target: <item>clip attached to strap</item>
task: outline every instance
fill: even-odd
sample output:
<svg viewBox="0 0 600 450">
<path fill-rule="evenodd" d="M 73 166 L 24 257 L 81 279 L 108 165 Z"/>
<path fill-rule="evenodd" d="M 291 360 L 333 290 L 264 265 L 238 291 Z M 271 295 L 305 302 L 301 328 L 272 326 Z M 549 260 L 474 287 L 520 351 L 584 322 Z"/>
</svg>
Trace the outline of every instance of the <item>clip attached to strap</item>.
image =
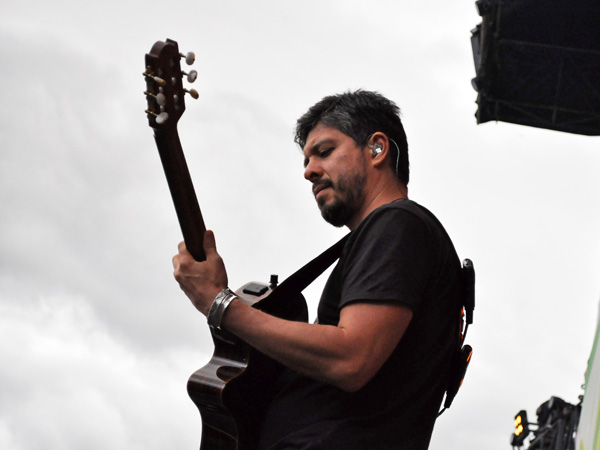
<svg viewBox="0 0 600 450">
<path fill-rule="evenodd" d="M 446 392 L 446 397 L 444 403 L 444 410 L 450 408 L 451 405 L 463 382 L 473 351 L 472 347 L 469 345 L 464 345 L 461 349 L 457 357 L 453 362 L 453 366 L 450 377 L 449 386 Z"/>
<path fill-rule="evenodd" d="M 460 331 L 459 346 L 452 358 L 450 370 L 448 386 L 446 390 L 446 396 L 442 410 L 438 413 L 438 417 L 447 409 L 450 407 L 463 382 L 473 351 L 471 345 L 463 345 L 469 325 L 473 323 L 473 311 L 475 307 L 475 272 L 473 262 L 469 259 L 464 259 L 461 271 L 462 294 L 463 296 L 461 307 L 460 322 Z"/>
<path fill-rule="evenodd" d="M 463 262 L 463 266 L 461 271 L 463 279 L 464 293 L 464 305 L 466 316 L 466 320 L 467 324 L 473 324 L 473 311 L 475 307 L 475 272 L 473 262 L 469 259 L 465 259 Z"/>
</svg>

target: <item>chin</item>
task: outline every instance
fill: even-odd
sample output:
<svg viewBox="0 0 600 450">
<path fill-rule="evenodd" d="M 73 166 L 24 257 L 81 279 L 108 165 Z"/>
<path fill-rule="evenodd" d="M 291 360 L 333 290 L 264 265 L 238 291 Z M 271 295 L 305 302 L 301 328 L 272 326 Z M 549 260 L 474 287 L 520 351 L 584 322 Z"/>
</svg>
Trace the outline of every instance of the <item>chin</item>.
<svg viewBox="0 0 600 450">
<path fill-rule="evenodd" d="M 321 214 L 325 221 L 336 227 L 341 227 L 349 223 L 355 212 L 350 206 L 345 203 L 340 201 L 336 201 L 331 203 L 327 205 L 321 205 L 319 206 Z"/>
</svg>

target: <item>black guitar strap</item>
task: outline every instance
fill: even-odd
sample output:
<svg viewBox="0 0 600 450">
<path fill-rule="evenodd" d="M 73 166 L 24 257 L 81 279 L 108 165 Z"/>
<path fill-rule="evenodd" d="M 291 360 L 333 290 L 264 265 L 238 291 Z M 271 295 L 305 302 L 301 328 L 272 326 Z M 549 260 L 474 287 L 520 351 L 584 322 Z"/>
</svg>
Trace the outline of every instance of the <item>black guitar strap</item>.
<svg viewBox="0 0 600 450">
<path fill-rule="evenodd" d="M 345 243 L 350 233 L 326 250 L 283 281 L 276 289 L 277 296 L 281 298 L 292 297 L 299 294 L 339 258 Z"/>
</svg>

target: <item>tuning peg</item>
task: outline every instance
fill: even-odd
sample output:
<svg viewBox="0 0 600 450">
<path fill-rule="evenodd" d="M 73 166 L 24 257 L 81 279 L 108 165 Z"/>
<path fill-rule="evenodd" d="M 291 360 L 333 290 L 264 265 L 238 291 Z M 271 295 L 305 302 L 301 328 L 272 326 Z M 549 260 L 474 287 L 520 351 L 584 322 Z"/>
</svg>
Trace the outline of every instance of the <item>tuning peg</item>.
<svg viewBox="0 0 600 450">
<path fill-rule="evenodd" d="M 192 98 L 194 99 L 198 99 L 199 97 L 199 96 L 198 92 L 194 89 L 189 89 L 191 90 L 184 89 L 185 92 L 189 93 Z"/>
<path fill-rule="evenodd" d="M 192 70 L 188 73 L 182 71 L 182 74 L 187 76 L 187 78 L 188 82 L 192 83 L 196 81 L 198 74 L 196 70 Z"/>
<path fill-rule="evenodd" d="M 165 106 L 166 102 L 166 96 L 162 93 L 160 93 L 155 96 L 156 98 L 156 100 L 159 106 Z"/>
<path fill-rule="evenodd" d="M 168 121 L 168 117 L 169 117 L 167 112 L 162 112 L 158 114 L 152 111 L 148 110 L 144 111 L 150 115 L 155 116 L 157 125 L 161 125 Z"/>
<path fill-rule="evenodd" d="M 142 74 L 146 77 L 151 79 L 159 85 L 163 87 L 166 83 L 167 82 L 163 79 L 157 76 L 155 76 L 147 72 L 145 72 Z"/>
<path fill-rule="evenodd" d="M 150 97 L 154 97 L 159 106 L 165 106 L 166 102 L 166 97 L 163 93 L 153 94 L 147 91 L 144 92 L 145 95 Z"/>
<path fill-rule="evenodd" d="M 167 121 L 168 119 L 168 113 L 164 112 L 162 112 L 156 116 L 156 123 L 160 125 L 161 125 Z"/>
<path fill-rule="evenodd" d="M 193 52 L 189 52 L 186 54 L 180 53 L 181 58 L 185 58 L 185 61 L 187 65 L 191 65 L 194 63 L 195 59 L 195 53 Z"/>
</svg>

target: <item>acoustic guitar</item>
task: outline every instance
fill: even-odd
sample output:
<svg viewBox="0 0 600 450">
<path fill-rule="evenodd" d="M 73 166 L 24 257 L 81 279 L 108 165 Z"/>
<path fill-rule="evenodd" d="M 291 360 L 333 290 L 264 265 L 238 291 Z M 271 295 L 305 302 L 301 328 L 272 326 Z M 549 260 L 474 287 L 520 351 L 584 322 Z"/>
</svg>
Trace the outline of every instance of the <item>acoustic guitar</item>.
<svg viewBox="0 0 600 450">
<path fill-rule="evenodd" d="M 248 345 L 227 331 L 210 328 L 215 347 L 213 356 L 207 365 L 192 374 L 187 385 L 189 395 L 199 409 L 202 422 L 201 450 L 253 450 L 257 448 L 262 420 L 283 366 Z M 198 92 L 183 88 L 183 76 L 191 83 L 197 78 L 197 72 L 192 70 L 187 73 L 181 70 L 181 58 L 191 65 L 195 58 L 193 53 L 181 54 L 176 41 L 169 39 L 155 43 L 149 53 L 145 55 L 145 71 L 147 107 L 146 112 L 150 126 L 154 131 L 154 136 L 184 239 L 188 250 L 198 262 L 206 259 L 202 244 L 205 226 L 177 131 L 177 124 L 185 110 L 185 93 L 198 99 Z M 275 316 L 291 320 L 308 321 L 306 302 L 300 294 L 284 288 L 285 281 L 278 289 L 276 276 L 272 276 L 269 284 L 251 282 L 236 291 L 241 301 Z"/>
</svg>

